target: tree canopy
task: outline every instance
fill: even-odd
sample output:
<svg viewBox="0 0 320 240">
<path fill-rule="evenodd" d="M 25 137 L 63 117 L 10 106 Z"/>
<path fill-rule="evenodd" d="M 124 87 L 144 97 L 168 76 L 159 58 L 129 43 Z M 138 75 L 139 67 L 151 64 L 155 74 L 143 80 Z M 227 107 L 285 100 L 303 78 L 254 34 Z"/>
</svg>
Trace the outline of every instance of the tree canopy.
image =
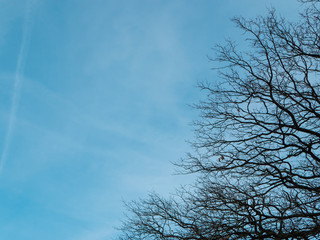
<svg viewBox="0 0 320 240">
<path fill-rule="evenodd" d="M 320 239 L 320 80 L 320 13 L 317 1 L 304 1 L 305 8 L 297 22 L 290 22 L 279 16 L 271 9 L 267 15 L 253 19 L 235 18 L 234 23 L 246 33 L 248 47 L 241 51 L 233 40 L 215 48 L 216 55 L 211 60 L 215 63 L 220 74 L 220 80 L 212 83 L 202 83 L 199 87 L 208 93 L 206 99 L 196 105 L 201 114 L 200 120 L 195 123 L 196 140 L 192 144 L 193 150 L 187 157 L 177 164 L 185 174 L 197 174 L 197 181 L 191 186 L 179 189 L 171 198 L 164 198 L 154 193 L 144 200 L 128 203 L 129 213 L 121 228 L 121 239 L 187 240 L 196 239 L 316 239 Z"/>
</svg>

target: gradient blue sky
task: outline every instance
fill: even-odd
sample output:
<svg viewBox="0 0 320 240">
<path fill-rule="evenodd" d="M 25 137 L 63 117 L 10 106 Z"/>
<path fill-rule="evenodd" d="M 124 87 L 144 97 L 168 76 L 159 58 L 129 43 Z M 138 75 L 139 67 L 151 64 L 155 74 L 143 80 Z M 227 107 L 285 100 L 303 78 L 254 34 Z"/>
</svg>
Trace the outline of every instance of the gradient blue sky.
<svg viewBox="0 0 320 240">
<path fill-rule="evenodd" d="M 0 210 L 0 239 L 21 240 L 94 240 L 111 239 L 116 233 L 115 228 L 123 216 L 123 200 L 128 201 L 145 196 L 150 190 L 166 194 L 180 184 L 186 183 L 191 179 L 181 176 L 174 176 L 171 162 L 183 157 L 189 148 L 185 140 L 193 138 L 190 124 L 198 114 L 188 106 L 201 98 L 196 86 L 197 81 L 214 80 L 215 76 L 206 57 L 215 43 L 222 43 L 226 37 L 237 39 L 240 33 L 229 20 L 234 16 L 251 17 L 265 13 L 267 7 L 274 6 L 285 16 L 295 18 L 297 9 L 302 6 L 294 0 L 112 0 L 0 0 Z"/>
</svg>

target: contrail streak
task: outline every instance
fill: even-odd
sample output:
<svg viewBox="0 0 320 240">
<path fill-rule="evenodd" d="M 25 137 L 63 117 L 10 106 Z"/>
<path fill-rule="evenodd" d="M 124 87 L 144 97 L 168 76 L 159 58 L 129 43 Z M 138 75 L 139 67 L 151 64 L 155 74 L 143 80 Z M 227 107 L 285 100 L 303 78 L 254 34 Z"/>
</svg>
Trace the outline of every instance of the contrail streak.
<svg viewBox="0 0 320 240">
<path fill-rule="evenodd" d="M 31 13 L 33 2 L 27 0 L 26 3 L 25 16 L 23 26 L 23 34 L 19 52 L 17 60 L 17 64 L 15 73 L 14 78 L 14 84 L 12 97 L 11 102 L 11 106 L 8 126 L 5 138 L 3 149 L 1 154 L 0 163 L 0 174 L 1 174 L 7 159 L 8 152 L 11 144 L 13 132 L 16 120 L 16 115 L 19 105 L 20 94 L 23 81 L 23 73 L 25 62 L 27 52 L 26 47 L 29 41 L 31 31 L 32 23 Z"/>
</svg>

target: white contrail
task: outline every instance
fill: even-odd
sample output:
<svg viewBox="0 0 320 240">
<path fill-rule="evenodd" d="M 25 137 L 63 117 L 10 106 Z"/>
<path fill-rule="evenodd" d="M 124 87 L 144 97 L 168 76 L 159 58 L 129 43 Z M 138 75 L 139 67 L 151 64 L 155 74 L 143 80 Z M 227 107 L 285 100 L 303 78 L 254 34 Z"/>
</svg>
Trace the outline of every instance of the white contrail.
<svg viewBox="0 0 320 240">
<path fill-rule="evenodd" d="M 23 80 L 23 73 L 25 62 L 27 52 L 26 51 L 26 47 L 29 41 L 31 31 L 32 23 L 31 12 L 34 1 L 30 1 L 26 0 L 26 4 L 25 15 L 23 26 L 23 34 L 17 61 L 16 72 L 15 70 L 13 92 L 11 102 L 11 106 L 8 126 L 5 138 L 3 149 L 1 154 L 0 163 L 0 174 L 1 174 L 5 164 L 10 146 L 11 144 L 12 136 L 15 124 L 16 119 L 16 115 L 19 104 L 20 93 Z"/>
</svg>

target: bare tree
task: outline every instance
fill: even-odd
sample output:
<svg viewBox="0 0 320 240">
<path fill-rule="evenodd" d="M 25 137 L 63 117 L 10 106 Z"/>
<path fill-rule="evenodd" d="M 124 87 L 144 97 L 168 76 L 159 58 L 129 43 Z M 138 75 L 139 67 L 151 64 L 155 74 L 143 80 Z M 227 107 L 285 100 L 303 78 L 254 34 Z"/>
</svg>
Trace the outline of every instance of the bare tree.
<svg viewBox="0 0 320 240">
<path fill-rule="evenodd" d="M 195 123 L 196 140 L 193 144 L 194 151 L 178 164 L 185 173 L 193 174 L 198 173 L 199 177 L 196 183 L 187 190 L 183 188 L 170 199 L 164 199 L 154 193 L 147 199 L 129 204 L 130 214 L 122 227 L 123 239 L 161 239 L 166 240 L 209 239 L 320 239 L 320 67 L 320 12 L 315 1 L 310 2 L 297 23 L 291 23 L 276 15 L 274 10 L 269 11 L 269 15 L 250 20 L 235 17 L 234 22 L 247 34 L 249 47 L 244 51 L 239 51 L 233 41 L 227 41 L 226 45 L 216 47 L 216 57 L 212 59 L 219 65 L 221 80 L 215 84 L 206 83 L 199 86 L 207 93 L 207 99 L 196 106 L 201 111 L 201 120 Z"/>
</svg>

